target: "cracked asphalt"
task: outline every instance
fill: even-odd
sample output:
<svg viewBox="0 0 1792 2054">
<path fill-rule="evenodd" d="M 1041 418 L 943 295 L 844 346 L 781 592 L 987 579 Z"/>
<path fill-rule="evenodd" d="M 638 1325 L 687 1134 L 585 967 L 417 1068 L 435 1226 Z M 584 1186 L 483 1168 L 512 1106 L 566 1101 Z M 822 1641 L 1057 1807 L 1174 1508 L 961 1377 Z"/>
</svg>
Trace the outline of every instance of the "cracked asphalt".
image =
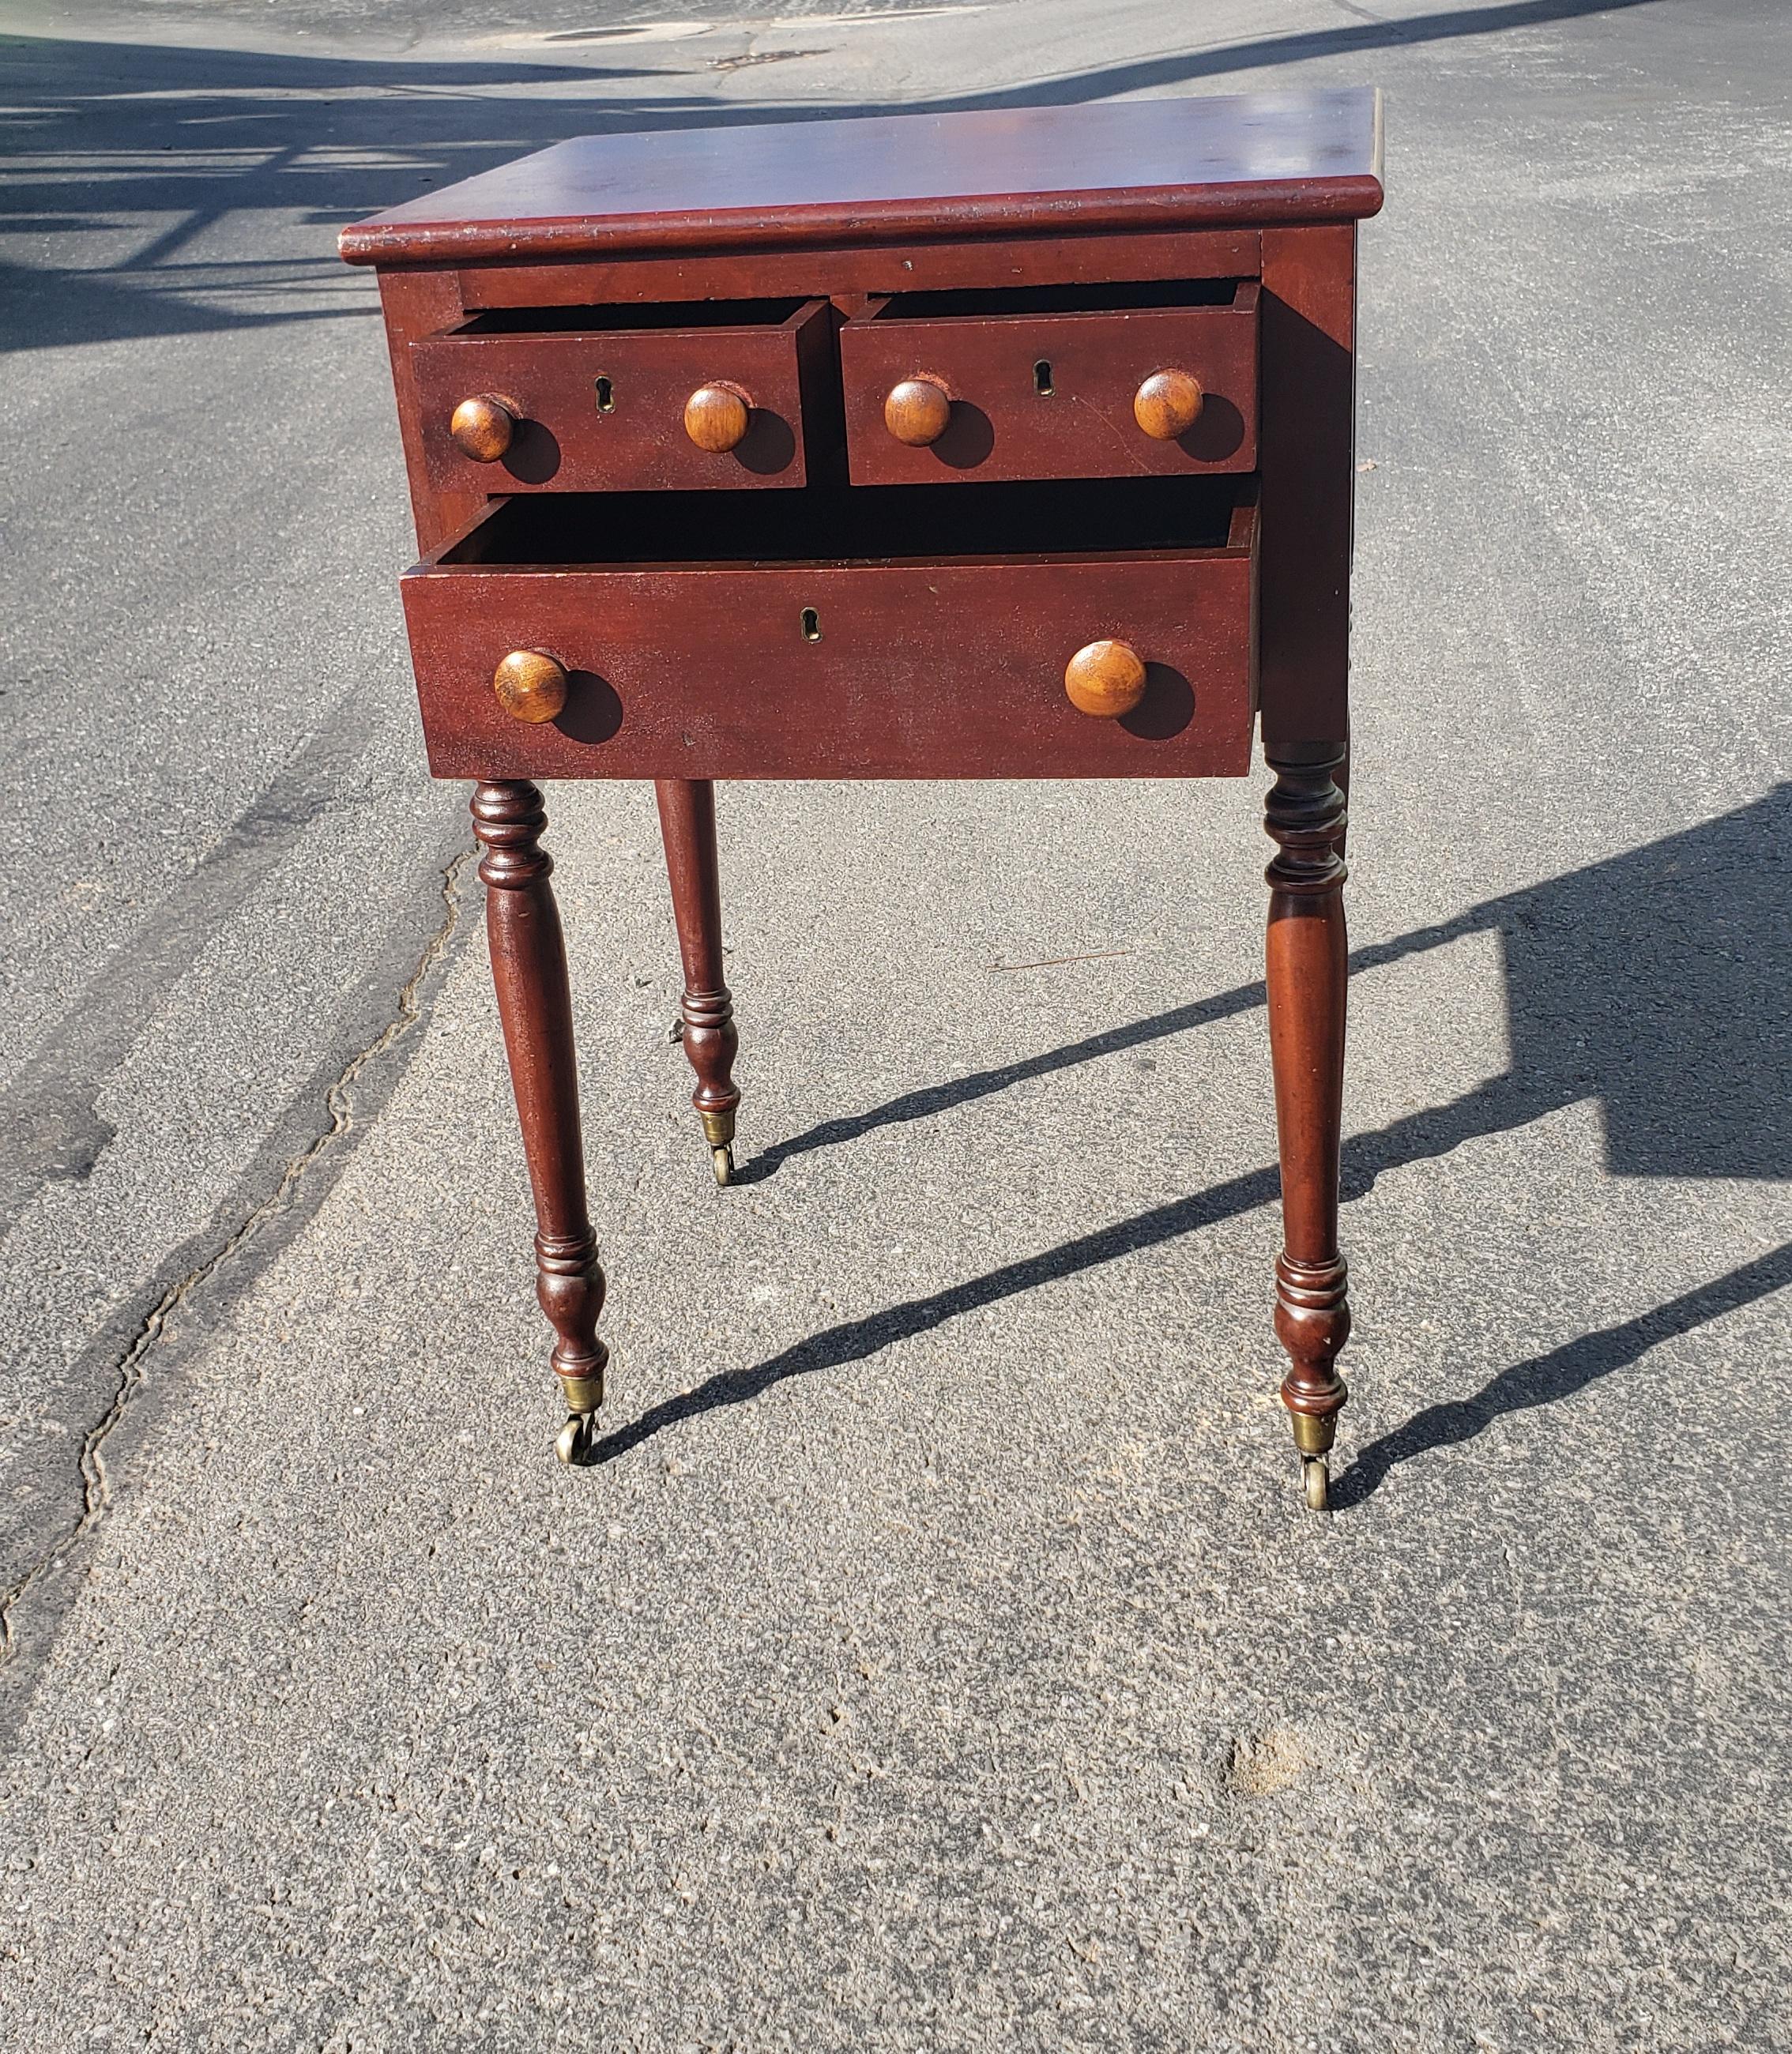
<svg viewBox="0 0 1792 2054">
<path fill-rule="evenodd" d="M 2 9 L 5 767 L 0 895 L 0 2045 L 421 2048 L 1770 2049 L 1792 2040 L 1786 1843 L 1788 1430 L 1792 1385 L 1792 724 L 1786 693 L 1792 420 L 1786 408 L 1791 39 L 1770 0 L 350 10 L 285 0 L 251 22 L 201 0 Z M 1261 778 L 1197 788 L 1106 785 L 731 787 L 720 796 L 744 1176 L 719 1195 L 688 1110 L 664 875 L 644 789 L 550 789 L 595 1209 L 612 1282 L 605 1460 L 562 1472 L 463 794 L 423 767 L 393 580 L 408 559 L 403 482 L 369 282 L 335 262 L 339 223 L 538 144 L 597 128 L 1366 81 L 1389 92 L 1388 211 L 1365 237 L 1346 1240 L 1358 1325 L 1329 1524 L 1302 1511 L 1275 1400 L 1269 1263 L 1276 1244 L 1261 964 Z"/>
</svg>

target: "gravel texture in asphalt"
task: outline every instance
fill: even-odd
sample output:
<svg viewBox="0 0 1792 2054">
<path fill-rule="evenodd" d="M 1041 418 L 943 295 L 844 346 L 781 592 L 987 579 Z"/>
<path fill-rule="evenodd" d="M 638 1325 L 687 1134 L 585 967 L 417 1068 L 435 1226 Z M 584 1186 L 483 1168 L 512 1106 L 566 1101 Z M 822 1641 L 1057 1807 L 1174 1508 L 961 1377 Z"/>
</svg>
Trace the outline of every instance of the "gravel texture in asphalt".
<svg viewBox="0 0 1792 2054">
<path fill-rule="evenodd" d="M 1792 33 L 1767 0 L 1481 5 L 7 13 L 6 891 L 0 893 L 0 2044 L 154 2048 L 1599 2050 L 1770 2048 L 1792 2039 L 1782 1792 L 1788 1763 L 1786 1429 L 1792 1422 L 1788 86 Z M 463 795 L 427 779 L 393 587 L 412 553 L 369 281 L 335 262 L 340 221 L 593 128 L 1376 81 L 1388 90 L 1388 207 L 1364 237 L 1346 1181 L 1353 1391 L 1329 1523 L 1301 1509 L 1269 1335 L 1277 1244 L 1261 970 L 1262 777 L 1199 787 L 1109 784 L 741 787 L 721 795 L 730 976 L 738 996 L 742 1178 L 725 1194 L 670 1036 L 677 970 L 649 793 L 585 785 L 548 793 L 570 951 L 594 1206 L 618 1354 L 597 1466 L 564 1471 L 534 1303 L 527 1190 L 500 1058 Z"/>
</svg>

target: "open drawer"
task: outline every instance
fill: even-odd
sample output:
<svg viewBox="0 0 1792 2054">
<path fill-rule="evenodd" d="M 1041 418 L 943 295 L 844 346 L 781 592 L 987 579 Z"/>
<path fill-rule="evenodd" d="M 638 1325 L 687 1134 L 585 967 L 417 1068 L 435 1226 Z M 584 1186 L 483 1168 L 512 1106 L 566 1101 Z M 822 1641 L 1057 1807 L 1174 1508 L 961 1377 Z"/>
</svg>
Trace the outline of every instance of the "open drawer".
<svg viewBox="0 0 1792 2054">
<path fill-rule="evenodd" d="M 1247 768 L 1253 713 L 1256 511 L 1250 480 L 940 490 L 849 490 L 695 502 L 643 495 L 501 500 L 402 582 L 431 769 L 440 777 L 901 777 L 1242 774 Z M 1117 718 L 1081 712 L 1067 695 L 1066 666 L 1100 643 L 1104 663 L 1136 658 L 1142 695 Z M 514 652 L 541 691 L 519 706 L 510 665 L 502 699 L 494 679 Z M 1069 533 L 1097 545 L 1073 554 L 1042 546 Z"/>
<path fill-rule="evenodd" d="M 850 473 L 854 483 L 896 484 L 995 479 L 1095 478 L 1249 471 L 1256 467 L 1258 285 L 1247 279 L 1155 286 L 903 293 L 882 301 L 843 327 L 839 337 Z"/>
<path fill-rule="evenodd" d="M 831 311 L 824 301 L 794 300 L 487 312 L 412 346 L 423 450 L 431 484 L 439 491 L 584 491 L 794 486 L 805 484 L 804 397 L 831 379 Z"/>
</svg>

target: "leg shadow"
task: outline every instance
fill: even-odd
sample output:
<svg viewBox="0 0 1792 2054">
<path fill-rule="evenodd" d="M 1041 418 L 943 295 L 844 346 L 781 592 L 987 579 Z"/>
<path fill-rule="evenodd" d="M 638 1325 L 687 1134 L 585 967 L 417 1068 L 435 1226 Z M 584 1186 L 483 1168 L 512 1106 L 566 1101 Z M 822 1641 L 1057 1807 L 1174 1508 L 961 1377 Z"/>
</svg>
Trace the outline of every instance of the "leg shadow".
<svg viewBox="0 0 1792 2054">
<path fill-rule="evenodd" d="M 753 1367 L 719 1373 L 689 1391 L 668 1399 L 593 1446 L 590 1461 L 615 1460 L 672 1426 L 710 1411 L 752 1401 L 779 1382 L 857 1362 L 986 1305 L 1166 1243 L 1274 1202 L 1281 1191 L 1278 1170 L 1266 1166 L 1232 1178 L 1203 1193 L 1172 1202 L 940 1291 L 832 1328 Z M 1537 1114 L 1532 1100 L 1503 1078 L 1445 1107 L 1415 1116 L 1377 1133 L 1357 1137 L 1345 1149 L 1345 1188 L 1364 1192 L 1385 1170 L 1447 1153 L 1466 1139 L 1526 1123 Z"/>
<path fill-rule="evenodd" d="M 1783 868 L 1792 840 L 1792 785 L 1782 785 L 1753 805 L 1644 848 L 1472 907 L 1457 918 L 1356 952 L 1353 970 L 1379 967 L 1477 932 L 1499 937 L 1513 1062 L 1509 1072 L 1458 1099 L 1346 1142 L 1341 1181 L 1347 1198 L 1362 1195 L 1383 1172 L 1443 1155 L 1468 1140 L 1520 1127 L 1584 1099 L 1600 1104 L 1608 1170 L 1617 1175 L 1782 1178 L 1792 1175 L 1792 1020 L 1784 996 L 1792 983 Z M 973 1310 L 1238 1216 L 1279 1197 L 1278 1172 L 1266 1167 L 940 1291 L 827 1329 L 752 1368 L 722 1372 L 605 1438 L 592 1459 L 612 1460 L 683 1419 L 755 1399 L 778 1382 L 859 1361 Z M 1401 1460 L 1475 1435 L 1501 1412 L 1553 1402 L 1632 1362 L 1648 1348 L 1792 1281 L 1792 1249 L 1782 1249 L 1632 1321 L 1504 1371 L 1475 1398 L 1433 1408 L 1365 1450 L 1333 1488 L 1338 1506 L 1362 1502 Z M 1257 982 L 1011 1064 L 910 1093 L 855 1117 L 825 1123 L 761 1158 L 761 1177 L 791 1155 L 943 1112 L 1037 1077 L 1251 1009 L 1262 1003 L 1263 986 Z"/>
<path fill-rule="evenodd" d="M 703 1414 L 756 1399 L 779 1383 L 864 1359 L 971 1311 L 1174 1238 L 1269 1202 L 1278 1194 L 1276 1171 L 1266 1168 L 1243 1175 L 1202 1194 L 1170 1203 L 945 1289 L 829 1328 L 752 1367 L 719 1373 L 689 1391 L 665 1400 L 594 1445 L 589 1460 L 608 1462 L 631 1451 L 666 1429 Z"/>
<path fill-rule="evenodd" d="M 735 1182 L 744 1184 L 769 1178 L 785 1161 L 817 1149 L 849 1143 L 884 1127 L 927 1119 L 1026 1082 L 1262 1007 L 1266 987 L 1258 982 L 1093 1035 L 1069 1045 L 935 1085 L 920 1088 L 862 1113 L 833 1119 L 759 1151 L 738 1170 Z"/>
<path fill-rule="evenodd" d="M 1501 1372 L 1471 1397 L 1427 1408 L 1399 1428 L 1365 1446 L 1331 1488 L 1333 1509 L 1341 1509 L 1367 1501 L 1396 1466 L 1430 1451 L 1469 1442 L 1505 1415 L 1559 1401 L 1636 1362 L 1653 1347 L 1792 1285 L 1792 1242 L 1621 1324 L 1587 1335 Z"/>
</svg>

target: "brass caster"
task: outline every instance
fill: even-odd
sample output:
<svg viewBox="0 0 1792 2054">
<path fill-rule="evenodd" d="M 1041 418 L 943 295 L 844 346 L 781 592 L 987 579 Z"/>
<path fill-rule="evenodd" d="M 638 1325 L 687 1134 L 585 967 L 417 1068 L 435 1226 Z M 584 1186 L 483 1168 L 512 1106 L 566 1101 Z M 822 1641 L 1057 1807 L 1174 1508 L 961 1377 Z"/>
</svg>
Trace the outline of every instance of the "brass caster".
<svg viewBox="0 0 1792 2054">
<path fill-rule="evenodd" d="M 570 1412 L 555 1442 L 555 1452 L 561 1464 L 573 1466 L 583 1462 L 589 1454 L 595 1441 L 597 1415 L 594 1411 Z"/>
<path fill-rule="evenodd" d="M 1305 1457 L 1302 1461 L 1302 1480 L 1306 1504 L 1310 1509 L 1317 1512 L 1329 1511 L 1329 1468 L 1324 1457 Z"/>
<path fill-rule="evenodd" d="M 717 1186 L 725 1188 L 731 1184 L 735 1179 L 735 1170 L 731 1144 L 712 1147 L 712 1164 Z"/>
</svg>

